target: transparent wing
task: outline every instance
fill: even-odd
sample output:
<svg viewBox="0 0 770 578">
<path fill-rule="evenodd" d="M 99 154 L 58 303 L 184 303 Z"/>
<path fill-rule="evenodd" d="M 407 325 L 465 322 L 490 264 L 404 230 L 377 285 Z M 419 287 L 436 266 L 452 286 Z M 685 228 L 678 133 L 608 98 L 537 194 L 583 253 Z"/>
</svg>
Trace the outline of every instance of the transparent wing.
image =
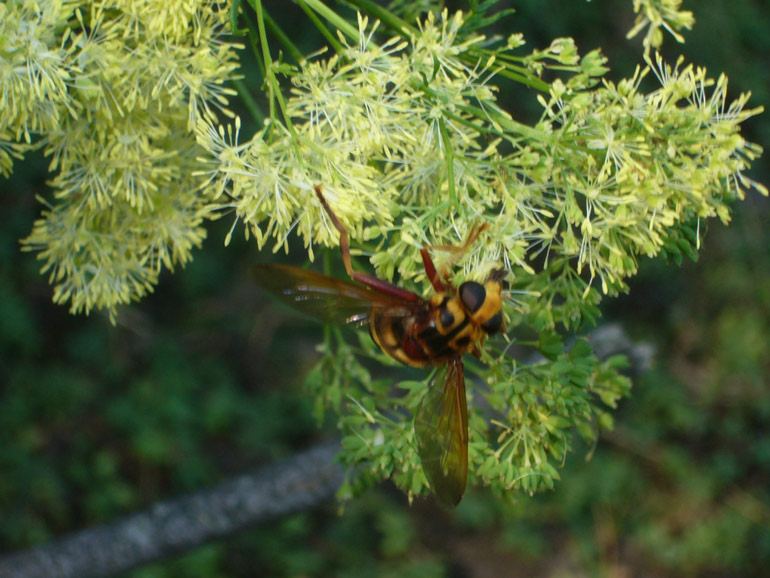
<svg viewBox="0 0 770 578">
<path fill-rule="evenodd" d="M 467 415 L 463 363 L 458 357 L 441 367 L 420 404 L 415 417 L 415 432 L 418 445 L 418 452 L 425 472 L 434 494 L 439 502 L 450 508 L 456 506 L 462 498 L 466 487 L 468 467 L 468 436 Z"/>
<path fill-rule="evenodd" d="M 323 275 L 312 271 L 285 265 L 270 264 L 255 266 L 252 270 L 253 275 L 259 285 L 301 311 L 327 322 L 363 324 L 367 321 L 372 308 L 380 308 L 386 310 L 391 316 L 405 316 L 412 313 L 416 305 L 393 296 L 378 292 L 361 285 Z"/>
</svg>

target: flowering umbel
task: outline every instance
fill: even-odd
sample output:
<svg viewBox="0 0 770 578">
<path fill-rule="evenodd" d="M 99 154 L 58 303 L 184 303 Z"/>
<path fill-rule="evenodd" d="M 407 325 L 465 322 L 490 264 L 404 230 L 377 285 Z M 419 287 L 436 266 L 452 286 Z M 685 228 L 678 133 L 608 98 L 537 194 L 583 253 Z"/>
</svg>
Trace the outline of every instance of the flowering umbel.
<svg viewBox="0 0 770 578">
<path fill-rule="evenodd" d="M 224 3 L 199 0 L 172 3 L 158 0 L 76 2 L 68 0 L 8 1 L 0 7 L 0 171 L 10 172 L 12 160 L 31 146 L 42 146 L 52 161 L 54 201 L 44 201 L 46 208 L 23 247 L 37 252 L 55 288 L 54 301 L 69 304 L 72 312 L 106 309 L 114 316 L 116 305 L 138 299 L 152 289 L 162 269 L 185 263 L 206 234 L 202 226 L 204 201 L 199 193 L 201 179 L 195 175 L 198 151 L 190 131 L 201 118 L 213 118 L 216 110 L 226 111 L 228 91 L 222 84 L 235 73 L 235 47 L 222 40 L 227 13 Z"/>
</svg>

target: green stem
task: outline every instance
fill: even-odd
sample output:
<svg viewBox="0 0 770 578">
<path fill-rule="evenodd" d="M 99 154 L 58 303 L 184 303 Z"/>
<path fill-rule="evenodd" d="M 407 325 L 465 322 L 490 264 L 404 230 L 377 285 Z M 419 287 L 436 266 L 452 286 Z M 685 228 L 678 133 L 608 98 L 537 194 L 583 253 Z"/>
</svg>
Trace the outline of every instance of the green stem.
<svg viewBox="0 0 770 578">
<path fill-rule="evenodd" d="M 357 28 L 352 25 L 319 0 L 297 0 L 300 5 L 305 4 L 333 25 L 344 34 L 351 39 L 358 39 L 359 36 Z"/>
<path fill-rule="evenodd" d="M 481 126 L 467 118 L 452 113 L 444 112 L 444 117 L 457 123 L 465 126 L 473 130 L 485 135 L 498 137 L 516 146 L 521 139 L 513 136 L 510 134 L 497 130 L 488 126 Z"/>
<path fill-rule="evenodd" d="M 550 86 L 549 84 L 541 80 L 507 67 L 503 67 L 496 71 L 496 74 L 545 93 L 549 93 Z M 474 58 L 464 59 L 471 63 L 475 63 Z"/>
<path fill-rule="evenodd" d="M 248 34 L 250 48 L 255 57 L 257 65 L 259 69 L 263 81 L 266 76 L 266 72 L 264 68 L 264 63 L 260 56 L 261 49 L 260 46 L 259 33 L 254 24 L 250 18 L 245 18 L 246 24 L 246 31 Z"/>
<path fill-rule="evenodd" d="M 291 135 L 294 142 L 298 143 L 298 136 L 286 108 L 286 104 L 273 68 L 273 63 L 267 40 L 264 15 L 261 0 L 251 0 L 253 6 L 257 15 L 257 20 L 261 46 L 262 54 L 265 66 L 266 79 L 269 87 L 271 118 L 274 118 L 275 107 L 274 102 L 277 101 L 288 130 Z"/>
<path fill-rule="evenodd" d="M 365 13 L 374 17 L 391 29 L 395 31 L 402 36 L 410 37 L 417 34 L 418 30 L 380 5 L 370 0 L 348 0 L 348 3 L 358 8 Z"/>
<path fill-rule="evenodd" d="M 233 34 L 238 34 L 237 24 L 238 18 L 238 9 L 240 5 L 240 0 L 235 0 L 231 2 L 230 11 L 230 20 L 231 30 Z"/>
<path fill-rule="evenodd" d="M 517 122 L 510 118 L 500 113 L 493 111 L 487 111 L 478 107 L 465 105 L 459 105 L 457 108 L 474 115 L 479 118 L 490 120 L 507 130 L 524 136 L 531 139 L 538 141 L 542 140 L 543 135 L 540 131 L 530 126 Z"/>
<path fill-rule="evenodd" d="M 499 52 L 484 48 L 474 46 L 469 48 L 468 54 L 462 55 L 462 59 L 474 66 L 477 60 L 486 59 L 493 57 L 495 60 L 493 68 L 496 75 L 502 76 L 543 92 L 549 92 L 550 85 L 535 75 L 527 67 L 518 65 L 524 59 L 504 52 Z M 567 67 L 569 71 L 575 69 Z"/>
</svg>

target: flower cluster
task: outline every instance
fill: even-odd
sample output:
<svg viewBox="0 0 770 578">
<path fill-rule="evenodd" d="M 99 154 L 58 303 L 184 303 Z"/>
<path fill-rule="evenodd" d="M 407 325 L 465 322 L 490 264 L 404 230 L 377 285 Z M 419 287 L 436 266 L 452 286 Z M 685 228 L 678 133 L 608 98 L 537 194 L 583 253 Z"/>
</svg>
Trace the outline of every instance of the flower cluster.
<svg viewBox="0 0 770 578">
<path fill-rule="evenodd" d="M 691 29 L 694 22 L 693 12 L 680 10 L 682 0 L 633 0 L 634 11 L 637 15 L 633 28 L 628 32 L 627 37 L 632 38 L 643 30 L 647 29 L 643 42 L 645 50 L 645 55 L 649 57 L 652 48 L 659 48 L 663 42 L 663 30 L 667 31 L 680 43 L 684 42 L 684 38 L 678 31 L 685 29 Z"/>
<path fill-rule="evenodd" d="M 725 223 L 730 219 L 727 204 L 753 187 L 766 195 L 768 189 L 742 175 L 762 149 L 740 137 L 740 124 L 762 109 L 746 110 L 747 94 L 729 104 L 727 100 L 725 76 L 713 81 L 701 67 L 664 64 L 660 58 L 617 84 L 606 80 L 602 88 L 587 95 L 569 89 L 552 90 L 541 124 L 550 138 L 532 146 L 542 155 L 554 155 L 558 160 L 546 175 L 553 192 L 547 206 L 555 218 L 554 237 L 546 240 L 549 253 L 575 258 L 578 272 L 588 266 L 591 278 L 600 277 L 604 293 L 623 288 L 623 280 L 637 272 L 637 255 L 655 256 L 667 246 L 678 229 L 702 218 L 717 216 Z M 643 79 L 652 70 L 662 86 L 646 94 L 639 89 Z"/>
<path fill-rule="evenodd" d="M 483 36 L 461 34 L 464 15 L 444 13 L 439 19 L 429 15 L 406 41 L 396 37 L 376 43 L 377 27 L 360 18 L 357 40 L 327 59 L 315 59 L 289 71 L 294 90 L 285 105 L 285 124 L 275 118 L 246 145 L 203 121 L 198 125 L 198 142 L 210 152 L 209 189 L 215 198 L 230 190 L 226 201 L 262 245 L 274 236 L 276 249 L 285 245 L 291 231 L 304 238 L 312 259 L 312 243 L 335 244 L 336 234 L 315 200 L 312 185 L 321 184 L 332 207 L 357 240 L 386 240 L 371 258 L 382 277 L 419 278 L 418 247 L 457 245 L 477 221 L 489 222 L 489 233 L 465 255 L 462 274 L 481 277 L 502 261 L 514 276 L 536 276 L 533 264 L 541 254 L 551 277 L 588 270 L 588 280 L 574 276 L 580 301 L 589 293 L 592 279 L 599 278 L 603 293 L 615 293 L 636 270 L 638 255 L 654 256 L 667 247 L 678 227 L 715 214 L 726 220 L 725 204 L 752 186 L 767 191 L 742 175 L 760 149 L 740 137 L 740 124 L 760 109 L 745 110 L 746 95 L 728 104 L 724 77 L 715 83 L 702 68 L 649 62 L 630 78 L 597 86 L 597 78 L 607 72 L 598 51 L 581 58 L 571 40 L 559 39 L 546 49 L 515 57 L 521 36 L 506 49 L 487 50 Z M 494 79 L 514 72 L 535 83 L 548 67 L 572 73 L 551 83 L 548 98 L 539 97 L 545 114 L 533 128 L 522 124 L 500 106 Z M 645 94 L 640 85 L 652 69 L 663 86 Z M 538 296 L 551 301 L 562 288 L 557 282 L 544 287 Z M 581 321 L 568 314 L 556 319 L 568 325 Z M 559 293 L 567 306 L 576 300 Z"/>
<path fill-rule="evenodd" d="M 500 139 L 491 137 L 486 127 L 496 125 L 495 118 L 510 119 L 496 104 L 496 89 L 488 83 L 496 71 L 494 58 L 468 58 L 471 51 L 483 41 L 483 37 L 459 38 L 464 16 L 445 13 L 439 18 L 429 15 L 409 42 L 398 38 L 376 43 L 377 23 L 370 27 L 366 19 L 359 19 L 359 36 L 331 58 L 311 60 L 291 73 L 292 93 L 286 104 L 286 125 L 275 118 L 247 144 L 239 144 L 202 121 L 198 131 L 198 142 L 211 153 L 210 189 L 216 198 L 227 186 L 231 190 L 227 200 L 262 245 L 271 235 L 277 239 L 276 249 L 285 244 L 288 232 L 297 231 L 312 251 L 312 243 L 336 244 L 336 235 L 314 201 L 312 185 L 321 184 L 332 207 L 357 239 L 372 239 L 390 235 L 387 250 L 376 253 L 375 265 L 383 276 L 392 277 L 397 266 L 403 278 L 415 276 L 414 246 L 458 243 L 473 223 L 492 207 L 502 208 L 500 189 L 506 179 L 497 149 Z M 506 222 L 494 237 L 503 238 L 506 250 L 490 245 L 487 254 L 472 257 L 476 264 L 512 259 L 523 266 L 524 238 L 535 228 L 542 227 L 536 212 L 523 214 L 522 223 L 514 232 Z"/>
<path fill-rule="evenodd" d="M 523 34 L 513 33 L 505 42 L 484 37 L 479 30 L 500 14 L 429 12 L 414 25 L 379 7 L 377 23 L 359 15 L 356 28 L 318 0 L 303 0 L 333 49 L 304 59 L 286 34 L 276 29 L 297 65 L 273 57 L 268 40 L 261 0 L 252 3 L 258 25 L 247 19 L 263 69 L 270 114 L 256 134 L 242 141 L 240 119 L 222 127 L 216 113 L 229 115 L 225 82 L 236 73 L 235 46 L 222 39 L 230 4 L 203 0 L 16 0 L 0 4 L 0 172 L 6 174 L 29 146 L 43 146 L 52 161 L 54 196 L 23 246 L 38 251 L 55 289 L 54 299 L 76 311 L 109 310 L 151 291 L 162 269 L 185 263 L 204 236 L 203 220 L 231 211 L 260 247 L 287 248 L 290 235 L 301 236 L 312 260 L 315 245 L 335 246 L 338 234 L 313 191 L 318 184 L 359 250 L 367 254 L 379 277 L 428 290 L 418 249 L 431 245 L 437 266 L 460 279 L 484 279 L 492 268 L 505 267 L 510 287 L 503 310 L 509 327 L 527 328 L 543 362 L 520 366 L 493 343 L 485 347 L 486 370 L 469 366 L 489 387 L 479 390 L 494 421 L 469 408 L 470 459 L 478 476 L 502 489 L 549 487 L 558 476 L 553 466 L 569 448 L 572 428 L 590 438 L 630 385 L 617 371 L 618 360 L 599 361 L 583 340 L 568 350 L 557 331 L 594 321 L 601 296 L 624 289 L 641 256 L 692 254 L 698 248 L 700 221 L 713 216 L 728 221 L 730 203 L 753 188 L 766 195 L 767 189 L 744 174 L 762 150 L 740 136 L 741 123 L 762 109 L 746 109 L 747 95 L 727 101 L 727 81 L 680 61 L 671 66 L 652 54 L 666 29 L 675 36 L 692 25 L 692 14 L 678 10 L 682 0 L 633 0 L 638 17 L 632 35 L 646 29 L 644 62 L 630 78 L 609 82 L 605 58 L 598 50 L 581 56 L 571 38 L 556 39 L 546 48 L 527 50 Z M 309 378 L 321 401 L 342 409 L 347 462 L 366 465 L 373 478 L 392 476 L 401 487 L 418 494 L 424 485 L 409 423 L 392 417 L 412 413 L 425 390 L 424 383 L 401 383 L 407 395 L 393 396 L 388 384 L 371 379 L 356 352 L 390 362 L 367 338 L 353 349 L 341 338 L 325 346 L 321 362 Z M 500 87 L 513 83 L 536 90 L 543 114 L 534 125 L 525 124 Z M 481 222 L 487 225 L 480 238 L 461 254 L 439 248 L 460 245 Z M 405 15 L 424 3 L 393 2 Z M 355 6 L 372 8 L 370 0 L 349 0 Z M 324 22 L 339 29 L 336 38 Z"/>
<path fill-rule="evenodd" d="M 199 195 L 200 179 L 195 176 L 197 150 L 190 131 L 201 118 L 213 118 L 215 111 L 224 109 L 229 91 L 222 84 L 235 73 L 235 50 L 222 39 L 227 13 L 224 3 L 201 0 L 168 3 L 160 0 L 75 2 L 71 0 L 13 0 L 0 6 L 0 171 L 10 172 L 13 158 L 31 146 L 43 147 L 51 159 L 54 196 L 24 243 L 24 249 L 38 251 L 55 289 L 54 301 L 69 304 L 73 313 L 102 307 L 114 315 L 116 305 L 134 300 L 152 289 L 162 268 L 185 263 L 206 234 L 202 226 L 204 204 Z"/>
<path fill-rule="evenodd" d="M 554 466 L 570 448 L 572 428 L 592 439 L 597 428 L 612 425 L 608 411 L 630 386 L 618 372 L 619 359 L 599 361 L 584 340 L 568 349 L 556 329 L 595 321 L 600 296 L 624 289 L 626 279 L 636 273 L 638 256 L 695 252 L 699 220 L 714 216 L 728 220 L 727 204 L 753 187 L 765 195 L 768 190 L 743 174 L 762 150 L 740 137 L 740 124 L 761 109 L 745 109 L 746 95 L 728 103 L 725 77 L 713 81 L 704 70 L 679 62 L 672 66 L 647 58 L 631 77 L 615 83 L 605 79 L 605 58 L 597 51 L 581 57 L 571 39 L 557 39 L 548 47 L 525 52 L 521 33 L 497 45 L 466 26 L 463 13 L 427 17 L 390 38 L 380 38 L 377 24 L 359 16 L 357 32 L 342 32 L 333 55 L 320 54 L 294 68 L 278 62 L 266 74 L 276 95 L 279 72 L 291 80 L 291 93 L 278 101 L 266 127 L 244 144 L 239 141 L 239 123 L 227 129 L 202 120 L 197 126 L 198 143 L 209 152 L 206 187 L 216 207 L 232 209 L 261 246 L 285 247 L 290 233 L 302 236 L 312 259 L 314 243 L 336 245 L 337 233 L 313 194 L 313 185 L 321 184 L 327 200 L 381 277 L 427 289 L 418 249 L 461 244 L 475 224 L 487 223 L 484 235 L 461 255 L 435 249 L 433 259 L 459 278 L 482 278 L 503 263 L 512 289 L 504 307 L 509 325 L 536 331 L 536 346 L 545 359 L 533 365 L 518 364 L 488 342 L 485 353 L 488 368 L 477 372 L 489 387 L 478 390 L 491 421 L 470 406 L 470 456 L 477 476 L 502 491 L 517 487 L 530 491 L 551 487 L 558 476 Z M 392 417 L 413 413 L 426 388 L 423 382 L 400 383 L 407 395 L 394 396 L 387 385 L 372 379 L 344 338 L 325 345 L 322 360 L 308 379 L 319 397 L 343 415 L 345 461 L 363 468 L 372 479 L 390 477 L 409 493 L 420 494 L 424 485 L 410 422 Z M 540 90 L 541 118 L 533 127 L 518 120 L 516 110 L 504 110 L 498 86 L 510 79 Z M 653 27 L 667 21 L 675 4 L 649 1 L 645 13 Z M 390 361 L 365 338 L 356 347 L 384 363 Z M 659 84 L 645 91 L 642 85 L 656 76 Z"/>
</svg>

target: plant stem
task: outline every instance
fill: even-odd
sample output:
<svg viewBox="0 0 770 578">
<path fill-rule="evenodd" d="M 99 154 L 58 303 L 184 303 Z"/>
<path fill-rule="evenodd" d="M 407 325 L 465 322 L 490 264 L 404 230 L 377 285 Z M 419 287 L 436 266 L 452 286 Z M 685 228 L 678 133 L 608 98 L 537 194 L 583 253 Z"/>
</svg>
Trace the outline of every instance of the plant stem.
<svg viewBox="0 0 770 578">
<path fill-rule="evenodd" d="M 317 13 L 329 22 L 333 24 L 336 28 L 351 39 L 358 39 L 359 34 L 356 28 L 319 0 L 297 0 L 300 5 L 305 4 L 311 8 Z"/>
<path fill-rule="evenodd" d="M 256 12 L 262 53 L 265 66 L 266 81 L 268 82 L 270 97 L 270 117 L 274 118 L 274 101 L 277 101 L 288 130 L 291 135 L 294 142 L 298 142 L 298 136 L 286 108 L 286 104 L 276 77 L 266 35 L 264 14 L 262 8 L 262 4 L 261 0 L 251 0 L 253 6 Z"/>
<path fill-rule="evenodd" d="M 397 32 L 399 35 L 409 37 L 416 35 L 418 30 L 380 5 L 370 0 L 347 0 L 350 4 L 358 8 L 367 14 L 373 16 L 384 24 L 389 28 Z"/>
</svg>

